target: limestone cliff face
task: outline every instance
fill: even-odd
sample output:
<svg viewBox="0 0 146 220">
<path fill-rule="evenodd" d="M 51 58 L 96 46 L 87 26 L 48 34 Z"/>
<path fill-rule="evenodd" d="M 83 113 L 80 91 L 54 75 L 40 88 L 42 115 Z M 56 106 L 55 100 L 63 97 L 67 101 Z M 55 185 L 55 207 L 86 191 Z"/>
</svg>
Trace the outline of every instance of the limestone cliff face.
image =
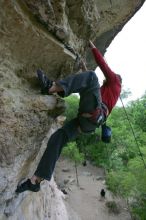
<svg viewBox="0 0 146 220">
<path fill-rule="evenodd" d="M 69 215 L 66 211 L 62 199 L 62 195 L 58 190 L 53 180 L 49 183 L 43 183 L 41 192 L 35 194 L 27 193 L 17 196 L 14 192 L 18 181 L 24 177 L 28 177 L 32 175 L 45 148 L 47 140 L 52 132 L 56 130 L 59 124 L 56 119 L 64 110 L 65 106 L 63 100 L 56 96 L 43 96 L 40 94 L 39 87 L 36 77 L 36 72 L 37 68 L 41 68 L 45 71 L 51 79 L 57 79 L 76 71 L 75 59 L 77 54 L 85 57 L 93 68 L 97 65 L 90 59 L 91 55 L 87 47 L 88 39 L 94 40 L 99 48 L 104 53 L 106 48 L 115 36 L 142 5 L 145 0 L 130 0 L 122 1 L 93 0 L 56 0 L 52 1 L 38 0 L 0 0 L 0 104 L 0 176 L 1 174 L 0 183 L 0 219 L 50 219 L 54 220 L 63 219 L 69 219 Z"/>
</svg>

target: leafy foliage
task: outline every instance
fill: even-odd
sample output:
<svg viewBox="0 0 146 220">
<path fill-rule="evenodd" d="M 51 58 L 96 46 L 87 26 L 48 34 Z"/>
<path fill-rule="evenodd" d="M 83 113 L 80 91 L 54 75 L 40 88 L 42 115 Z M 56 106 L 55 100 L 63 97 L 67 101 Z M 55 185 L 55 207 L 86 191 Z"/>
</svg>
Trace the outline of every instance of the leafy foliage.
<svg viewBox="0 0 146 220">
<path fill-rule="evenodd" d="M 126 99 L 127 98 L 131 95 L 133 94 L 131 93 L 130 89 L 126 89 L 128 90 L 123 90 L 121 96 L 122 99 Z"/>
<path fill-rule="evenodd" d="M 80 153 L 78 147 L 77 149 L 77 145 L 76 142 L 71 142 L 67 144 L 67 145 L 63 150 L 63 155 L 66 156 L 75 162 L 75 167 L 76 177 L 78 187 L 79 185 L 79 181 L 78 176 L 77 165 L 83 162 L 84 161 L 84 157 L 83 153 Z"/>
<path fill-rule="evenodd" d="M 63 150 L 63 155 L 66 156 L 77 163 L 78 164 L 82 163 L 84 161 L 84 157 L 83 153 L 80 153 L 78 147 L 77 149 L 77 145 L 76 142 L 71 142 L 67 144 L 67 145 Z"/>
<path fill-rule="evenodd" d="M 71 120 L 71 119 L 76 117 L 77 115 L 78 110 L 79 98 L 77 95 L 72 95 L 70 96 L 65 98 L 66 103 L 66 107 L 65 116 L 66 116 L 68 121 Z"/>
<path fill-rule="evenodd" d="M 144 132 L 146 132 L 146 95 L 142 97 L 142 98 L 135 101 L 131 103 L 131 112 L 132 110 L 134 121 L 135 119 L 135 124 L 138 128 Z"/>
</svg>

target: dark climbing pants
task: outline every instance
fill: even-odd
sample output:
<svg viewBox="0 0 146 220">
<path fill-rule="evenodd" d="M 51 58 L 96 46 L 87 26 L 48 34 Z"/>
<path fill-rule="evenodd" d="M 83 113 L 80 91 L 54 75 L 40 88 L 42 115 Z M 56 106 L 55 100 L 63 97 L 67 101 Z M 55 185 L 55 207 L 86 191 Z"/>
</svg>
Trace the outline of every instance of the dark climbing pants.
<svg viewBox="0 0 146 220">
<path fill-rule="evenodd" d="M 89 71 L 87 72 L 78 74 L 70 76 L 64 79 L 57 82 L 56 83 L 62 87 L 64 91 L 65 92 L 59 94 L 60 96 L 65 97 L 71 94 L 72 93 L 79 93 L 80 97 L 79 109 L 79 113 L 77 117 L 65 124 L 62 128 L 58 129 L 55 133 L 53 133 L 48 142 L 47 147 L 44 153 L 34 174 L 44 179 L 49 180 L 51 179 L 55 167 L 56 161 L 57 161 L 59 157 L 63 147 L 70 141 L 71 141 L 75 140 L 78 135 L 80 134 L 79 129 L 80 126 L 81 131 L 85 133 L 89 133 L 94 132 L 97 126 L 95 122 L 94 124 L 89 118 L 82 117 L 80 113 L 85 112 L 90 112 L 94 110 L 97 106 L 101 106 L 100 88 L 99 86 L 98 79 L 96 75 L 93 71 Z"/>
</svg>

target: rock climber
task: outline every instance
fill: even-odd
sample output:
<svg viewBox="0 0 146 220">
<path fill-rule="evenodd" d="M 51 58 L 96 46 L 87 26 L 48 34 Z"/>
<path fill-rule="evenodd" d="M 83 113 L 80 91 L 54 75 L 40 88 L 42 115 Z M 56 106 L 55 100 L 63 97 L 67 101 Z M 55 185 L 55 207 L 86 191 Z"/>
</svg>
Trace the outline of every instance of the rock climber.
<svg viewBox="0 0 146 220">
<path fill-rule="evenodd" d="M 94 71 L 87 71 L 75 74 L 69 76 L 64 79 L 53 81 L 49 80 L 45 73 L 41 69 L 37 70 L 37 76 L 41 86 L 41 93 L 50 95 L 56 93 L 61 97 L 66 97 L 73 93 L 79 93 L 80 97 L 78 113 L 76 117 L 70 121 L 66 123 L 60 128 L 52 134 L 47 144 L 47 147 L 43 155 L 33 176 L 17 186 L 16 193 L 21 193 L 27 190 L 34 192 L 38 192 L 40 189 L 40 185 L 41 181 L 46 180 L 50 181 L 55 167 L 56 162 L 59 157 L 63 147 L 70 141 L 75 140 L 77 136 L 83 133 L 91 133 L 95 131 L 95 129 L 101 126 L 102 135 L 101 136 L 102 141 L 106 142 L 110 142 L 111 136 L 111 129 L 105 123 L 108 117 L 116 103 L 120 95 L 121 89 L 121 83 L 122 81 L 120 75 L 113 72 L 105 61 L 101 53 L 90 40 L 89 45 L 93 53 L 95 60 L 100 68 L 104 75 L 105 79 L 102 86 L 100 87 L 97 75 Z M 84 69 L 86 69 L 85 63 L 83 63 Z"/>
</svg>

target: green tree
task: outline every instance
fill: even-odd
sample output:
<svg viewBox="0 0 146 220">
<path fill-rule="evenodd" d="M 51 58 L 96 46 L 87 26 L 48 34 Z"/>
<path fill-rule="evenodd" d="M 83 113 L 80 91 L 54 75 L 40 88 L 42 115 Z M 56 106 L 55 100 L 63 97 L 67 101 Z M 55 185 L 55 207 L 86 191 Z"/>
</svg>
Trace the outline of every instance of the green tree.
<svg viewBox="0 0 146 220">
<path fill-rule="evenodd" d="M 122 90 L 121 97 L 122 99 L 126 99 L 133 94 L 131 93 L 130 89 L 126 89 L 128 90 Z"/>
<path fill-rule="evenodd" d="M 73 161 L 75 162 L 75 169 L 77 184 L 79 187 L 79 182 L 78 175 L 77 166 L 84 161 L 84 156 L 81 152 L 80 154 L 78 147 L 77 149 L 77 145 L 76 142 L 71 142 L 67 144 L 67 145 L 63 150 L 63 155 L 69 158 Z"/>
<path fill-rule="evenodd" d="M 65 98 L 66 104 L 66 108 L 65 115 L 67 119 L 67 121 L 71 120 L 71 119 L 76 117 L 78 112 L 79 98 L 77 95 L 73 95 L 69 96 Z"/>
<path fill-rule="evenodd" d="M 141 99 L 137 99 L 136 101 L 131 102 L 131 112 L 133 113 L 133 117 L 135 121 L 135 123 L 140 131 L 142 128 L 142 131 L 146 132 L 146 93 Z"/>
</svg>

